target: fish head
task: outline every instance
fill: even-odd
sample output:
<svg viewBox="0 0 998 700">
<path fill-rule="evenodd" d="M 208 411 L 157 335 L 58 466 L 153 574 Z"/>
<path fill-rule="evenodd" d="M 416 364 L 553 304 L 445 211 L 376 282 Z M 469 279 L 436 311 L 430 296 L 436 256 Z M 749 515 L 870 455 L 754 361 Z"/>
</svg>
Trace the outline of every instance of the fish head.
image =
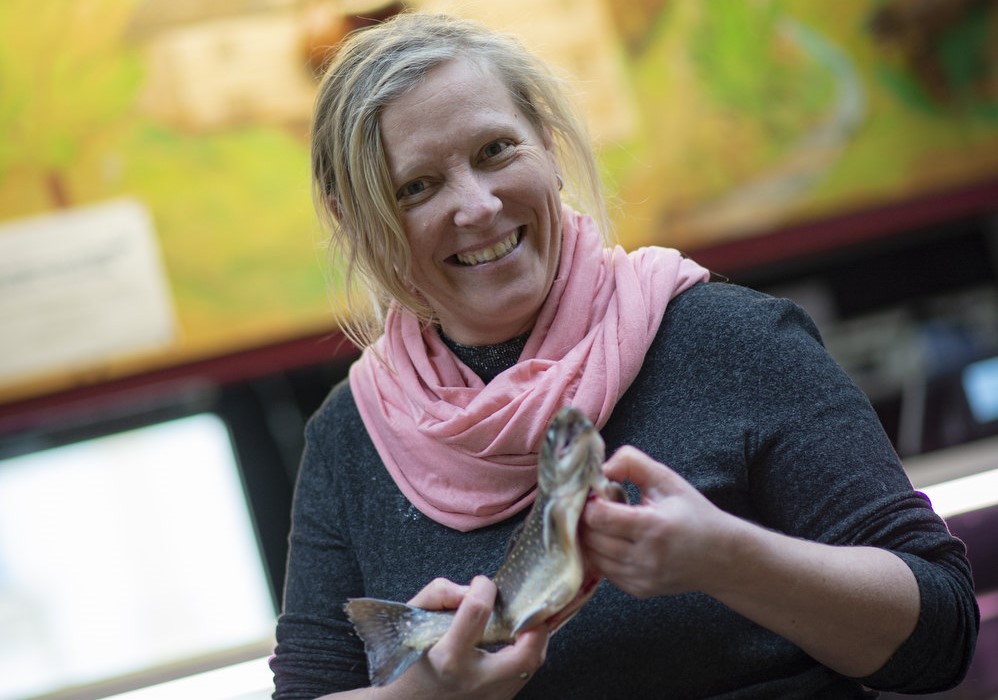
<svg viewBox="0 0 998 700">
<path fill-rule="evenodd" d="M 573 407 L 564 407 L 550 421 L 540 452 L 538 476 L 540 490 L 548 494 L 571 492 L 586 492 L 602 478 L 601 466 L 604 460 L 605 448 L 603 439 L 585 414 Z"/>
</svg>

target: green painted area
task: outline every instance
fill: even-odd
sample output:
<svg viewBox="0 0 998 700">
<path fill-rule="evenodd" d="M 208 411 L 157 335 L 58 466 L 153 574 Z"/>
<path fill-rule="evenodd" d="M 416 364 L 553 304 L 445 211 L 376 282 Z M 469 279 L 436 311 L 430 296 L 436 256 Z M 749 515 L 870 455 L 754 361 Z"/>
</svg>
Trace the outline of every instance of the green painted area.
<svg viewBox="0 0 998 700">
<path fill-rule="evenodd" d="M 998 103 L 994 4 L 982 5 L 936 33 L 939 90 L 906 58 L 903 48 L 879 41 L 870 30 L 872 14 L 892 0 L 677 0 L 634 4 L 636 36 L 619 36 L 628 81 L 624 88 L 638 127 L 617 142 L 600 144 L 599 158 L 614 197 L 620 238 L 626 246 L 655 242 L 690 247 L 998 178 Z M 150 73 L 148 41 L 128 37 L 137 0 L 4 0 L 0 5 L 0 209 L 0 222 L 121 197 L 142 201 L 152 214 L 180 322 L 180 353 L 203 354 L 296 335 L 333 325 L 332 300 L 341 298 L 342 270 L 327 262 L 324 242 L 313 212 L 308 180 L 307 113 L 296 122 L 250 118 L 215 128 L 191 128 L 178 119 L 153 118 L 140 99 Z"/>
</svg>

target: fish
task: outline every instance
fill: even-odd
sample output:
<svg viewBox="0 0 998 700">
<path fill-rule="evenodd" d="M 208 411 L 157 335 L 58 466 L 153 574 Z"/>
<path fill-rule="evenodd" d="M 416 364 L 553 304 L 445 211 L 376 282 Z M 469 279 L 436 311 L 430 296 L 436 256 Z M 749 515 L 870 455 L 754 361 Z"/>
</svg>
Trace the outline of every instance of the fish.
<svg viewBox="0 0 998 700">
<path fill-rule="evenodd" d="M 584 561 L 578 534 L 579 519 L 591 493 L 624 504 L 628 499 L 621 485 L 606 478 L 601 469 L 605 456 L 604 440 L 588 418 L 575 407 L 564 407 L 550 420 L 539 452 L 537 496 L 524 522 L 510 538 L 504 560 L 492 578 L 498 590 L 494 607 L 478 646 L 488 648 L 510 643 L 522 632 L 544 623 L 554 632 L 574 616 L 593 595 L 602 576 Z M 423 656 L 448 630 L 456 611 L 427 610 L 403 603 L 372 598 L 351 598 L 343 605 L 347 616 L 364 644 L 371 686 L 389 685 Z"/>
</svg>

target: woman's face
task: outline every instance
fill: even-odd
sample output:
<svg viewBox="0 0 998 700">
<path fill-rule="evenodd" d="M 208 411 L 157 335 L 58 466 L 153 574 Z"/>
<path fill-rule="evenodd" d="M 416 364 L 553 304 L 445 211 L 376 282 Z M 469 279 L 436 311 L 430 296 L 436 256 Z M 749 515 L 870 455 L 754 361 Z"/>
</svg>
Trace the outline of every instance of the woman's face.
<svg viewBox="0 0 998 700">
<path fill-rule="evenodd" d="M 553 147 L 546 134 L 539 133 L 516 107 L 499 79 L 468 60 L 457 59 L 435 67 L 415 89 L 388 106 L 381 115 L 382 140 L 402 222 L 412 254 L 411 282 L 435 312 L 445 333 L 459 343 L 470 345 L 492 344 L 506 340 L 530 330 L 556 276 L 561 245 L 561 212 Z"/>
</svg>

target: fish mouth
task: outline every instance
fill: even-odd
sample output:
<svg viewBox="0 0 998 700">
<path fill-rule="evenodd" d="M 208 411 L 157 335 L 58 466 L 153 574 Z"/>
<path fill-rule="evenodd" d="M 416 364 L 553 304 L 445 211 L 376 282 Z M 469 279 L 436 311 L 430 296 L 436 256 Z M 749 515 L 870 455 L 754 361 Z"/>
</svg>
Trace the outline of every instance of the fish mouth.
<svg viewBox="0 0 998 700">
<path fill-rule="evenodd" d="M 520 226 L 504 239 L 493 245 L 475 251 L 455 254 L 452 258 L 457 264 L 467 267 L 471 267 L 499 260 L 510 254 L 520 243 L 525 227 Z"/>
<path fill-rule="evenodd" d="M 579 452 L 586 449 L 592 436 L 595 432 L 595 428 L 587 417 L 577 409 L 569 407 L 560 411 L 556 416 L 549 430 L 548 440 L 553 449 L 554 455 L 559 459 L 568 459 Z"/>
<path fill-rule="evenodd" d="M 539 488 L 553 498 L 566 497 L 571 499 L 578 495 L 584 498 L 591 481 L 603 460 L 605 447 L 602 438 L 587 416 L 576 408 L 566 407 L 559 411 L 551 421 L 539 453 Z"/>
</svg>

